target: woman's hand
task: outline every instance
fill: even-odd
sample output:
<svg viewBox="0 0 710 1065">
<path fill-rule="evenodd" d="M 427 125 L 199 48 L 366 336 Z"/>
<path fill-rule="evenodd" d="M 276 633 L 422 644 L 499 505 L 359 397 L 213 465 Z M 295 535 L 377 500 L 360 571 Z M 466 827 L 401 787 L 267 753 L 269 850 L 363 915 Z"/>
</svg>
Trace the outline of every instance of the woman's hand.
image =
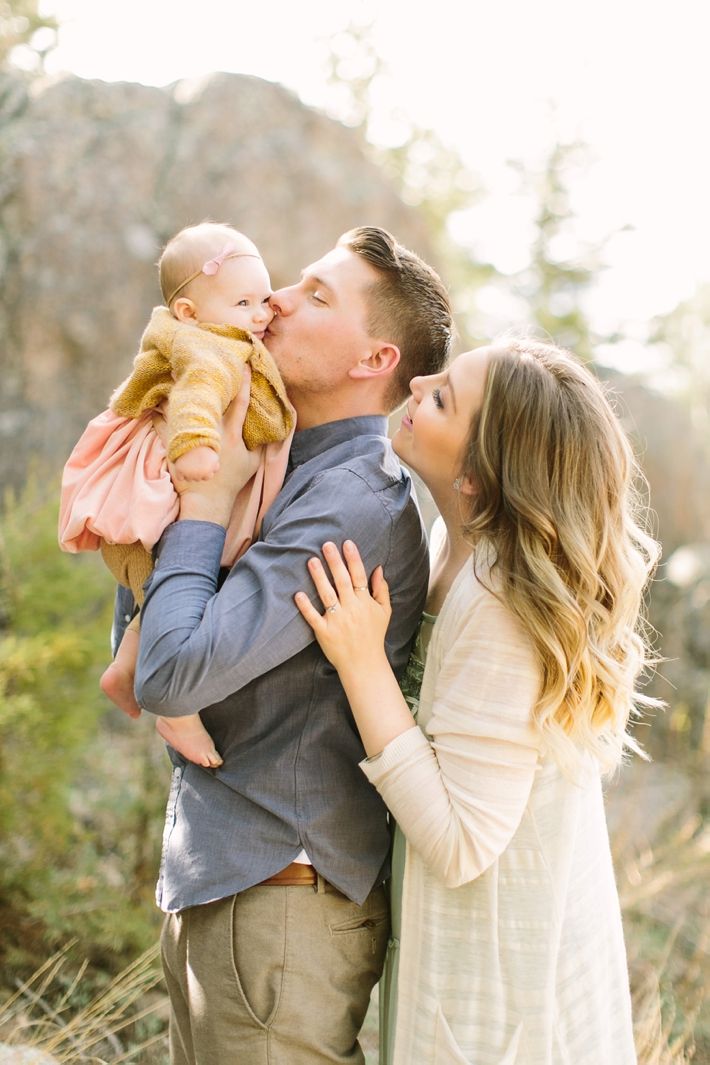
<svg viewBox="0 0 710 1065">
<path fill-rule="evenodd" d="M 227 528 L 236 496 L 244 485 L 253 477 L 260 464 L 263 448 L 249 451 L 243 441 L 243 426 L 250 399 L 250 368 L 245 366 L 242 384 L 238 394 L 226 410 L 222 422 L 222 430 L 219 469 L 207 481 L 182 480 L 175 465 L 170 464 L 170 471 L 176 490 L 180 496 L 180 518 L 214 522 Z"/>
<path fill-rule="evenodd" d="M 337 670 L 368 757 L 378 755 L 390 741 L 416 725 L 385 654 L 384 641 L 391 614 L 389 591 L 380 566 L 372 575 L 372 595 L 368 590 L 367 575 L 355 544 L 348 540 L 343 545 L 343 558 L 334 543 L 326 543 L 322 549 L 331 573 L 332 585 L 319 559 L 310 559 L 309 570 L 326 612 L 321 615 L 304 592 L 297 593 L 295 599 L 298 609 L 311 627 L 324 653 Z"/>
<path fill-rule="evenodd" d="M 325 610 L 321 615 L 304 592 L 298 592 L 295 597 L 296 604 L 303 617 L 311 627 L 325 655 L 342 676 L 345 671 L 361 671 L 376 662 L 380 664 L 384 657 L 384 642 L 391 615 L 391 608 L 388 587 L 381 567 L 377 567 L 372 576 L 372 595 L 369 590 L 367 575 L 357 548 L 352 541 L 346 540 L 343 546 L 344 561 L 335 544 L 330 542 L 323 545 L 322 551 L 329 568 L 333 583 L 329 579 L 320 560 L 315 557 L 309 561 L 309 571 Z"/>
</svg>

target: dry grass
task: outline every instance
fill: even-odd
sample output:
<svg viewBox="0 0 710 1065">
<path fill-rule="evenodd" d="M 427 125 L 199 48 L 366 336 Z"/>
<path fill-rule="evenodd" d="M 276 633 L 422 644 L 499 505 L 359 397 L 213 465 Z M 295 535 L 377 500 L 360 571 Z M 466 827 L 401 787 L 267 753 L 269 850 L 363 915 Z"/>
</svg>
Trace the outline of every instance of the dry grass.
<svg viewBox="0 0 710 1065">
<path fill-rule="evenodd" d="M 154 1033 L 141 1042 L 125 1046 L 120 1038 L 127 1029 L 133 1034 L 141 1021 L 165 1012 L 165 995 L 152 993 L 162 979 L 157 946 L 146 952 L 114 978 L 105 989 L 94 995 L 86 1005 L 77 1008 L 76 999 L 88 966 L 83 963 L 60 993 L 72 944 L 53 956 L 11 995 L 0 1007 L 0 1037 L 6 1044 L 36 1048 L 62 1063 L 118 1063 L 138 1060 L 148 1048 L 164 1040 L 163 1032 Z"/>
<path fill-rule="evenodd" d="M 637 765 L 627 768 L 608 798 L 614 857 L 625 927 L 634 1010 L 635 1035 L 639 1065 L 706 1065 L 710 1060 L 710 1024 L 707 989 L 710 958 L 710 901 L 706 885 L 710 884 L 710 830 L 702 815 L 706 802 L 707 772 L 699 773 L 696 778 L 666 765 Z"/>
<path fill-rule="evenodd" d="M 707 1016 L 707 997 L 710 914 L 710 834 L 702 819 L 702 786 L 668 767 L 639 765 L 624 771 L 619 783 L 610 789 L 607 803 L 627 941 L 639 1065 L 707 1065 L 710 1061 L 710 1020 Z M 53 956 L 0 1007 L 0 1042 L 47 1051 L 56 1062 L 161 1065 L 166 1061 L 165 996 L 158 988 L 161 980 L 157 947 L 145 953 L 82 1006 L 77 1006 L 86 977 L 85 964 L 68 980 L 70 946 Z M 368 1065 L 377 1065 L 377 1004 L 375 995 L 362 1038 Z M 152 1032 L 145 1036 L 145 1020 L 153 1018 Z"/>
<path fill-rule="evenodd" d="M 632 996 L 634 1020 L 634 1036 L 639 1065 L 690 1065 L 695 1056 L 695 1040 L 693 1031 L 697 1010 L 681 1017 L 679 1030 L 675 1030 L 678 1019 L 675 1010 L 662 1010 L 662 996 L 659 975 L 650 965 L 635 972 L 632 967 Z"/>
</svg>

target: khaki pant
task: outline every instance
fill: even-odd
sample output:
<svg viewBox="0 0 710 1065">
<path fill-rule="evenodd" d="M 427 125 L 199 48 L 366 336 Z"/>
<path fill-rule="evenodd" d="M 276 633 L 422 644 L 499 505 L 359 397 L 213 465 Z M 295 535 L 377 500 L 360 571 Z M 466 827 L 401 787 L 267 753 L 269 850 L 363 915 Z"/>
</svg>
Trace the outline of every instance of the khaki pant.
<svg viewBox="0 0 710 1065">
<path fill-rule="evenodd" d="M 162 936 L 163 965 L 171 1003 L 170 1034 L 171 1065 L 324 1065 L 328 1063 L 363 1065 L 365 1059 L 357 1039 L 368 1007 L 371 990 L 381 974 L 389 931 L 389 918 L 384 887 L 376 888 L 360 907 L 319 879 L 318 886 L 259 886 L 210 904 L 193 907 L 165 918 Z"/>
</svg>

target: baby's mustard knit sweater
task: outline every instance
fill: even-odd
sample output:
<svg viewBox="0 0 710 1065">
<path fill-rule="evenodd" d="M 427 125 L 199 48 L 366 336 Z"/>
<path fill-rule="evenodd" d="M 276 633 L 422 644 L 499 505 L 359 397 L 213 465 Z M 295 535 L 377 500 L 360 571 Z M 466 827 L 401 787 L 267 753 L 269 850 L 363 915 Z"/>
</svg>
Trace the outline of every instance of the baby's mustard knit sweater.
<svg viewBox="0 0 710 1065">
<path fill-rule="evenodd" d="M 110 405 L 116 415 L 132 418 L 168 400 L 165 414 L 168 430 L 167 456 L 171 462 L 198 446 L 207 446 L 219 453 L 221 418 L 226 408 L 239 391 L 246 362 L 251 366 L 250 402 L 244 424 L 243 435 L 248 448 L 285 439 L 292 427 L 293 417 L 284 386 L 274 360 L 260 340 L 245 330 L 230 326 L 185 323 L 176 319 L 166 307 L 157 307 L 153 311 L 136 356 L 131 374 L 113 394 Z"/>
</svg>

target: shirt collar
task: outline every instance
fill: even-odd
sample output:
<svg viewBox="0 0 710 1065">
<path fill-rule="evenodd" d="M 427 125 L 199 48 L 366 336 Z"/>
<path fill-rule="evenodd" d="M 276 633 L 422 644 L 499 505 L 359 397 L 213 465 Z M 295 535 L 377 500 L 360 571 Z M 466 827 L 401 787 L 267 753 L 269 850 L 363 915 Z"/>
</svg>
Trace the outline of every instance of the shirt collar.
<svg viewBox="0 0 710 1065">
<path fill-rule="evenodd" d="M 295 468 L 319 454 L 343 442 L 359 436 L 370 435 L 387 436 L 387 418 L 383 415 L 369 415 L 349 418 L 327 423 L 310 428 L 296 431 L 290 448 L 289 468 Z"/>
</svg>

